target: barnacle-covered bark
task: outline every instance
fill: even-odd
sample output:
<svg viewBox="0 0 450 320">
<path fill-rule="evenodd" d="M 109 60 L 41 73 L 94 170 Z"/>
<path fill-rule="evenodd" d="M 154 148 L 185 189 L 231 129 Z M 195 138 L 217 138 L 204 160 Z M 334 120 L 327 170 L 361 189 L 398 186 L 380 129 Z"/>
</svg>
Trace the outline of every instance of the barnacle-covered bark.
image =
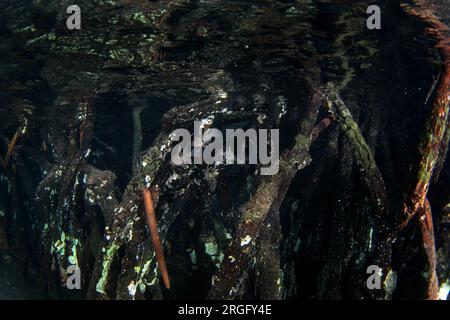
<svg viewBox="0 0 450 320">
<path fill-rule="evenodd" d="M 153 288 L 158 284 L 158 275 L 155 263 L 155 255 L 153 247 L 142 231 L 146 229 L 142 208 L 141 189 L 151 187 L 159 191 L 153 202 L 159 203 L 155 210 L 161 212 L 162 206 L 158 199 L 168 190 L 162 179 L 169 178 L 168 173 L 175 175 L 187 175 L 192 174 L 188 167 L 179 171 L 170 168 L 170 153 L 176 141 L 171 139 L 169 132 L 178 127 L 184 127 L 192 129 L 194 121 L 206 118 L 211 120 L 211 124 L 246 120 L 250 113 L 234 110 L 230 100 L 218 101 L 213 98 L 198 102 L 170 109 L 163 117 L 162 130 L 159 137 L 155 141 L 153 146 L 143 154 L 135 170 L 135 174 L 125 191 L 123 200 L 115 207 L 105 235 L 106 240 L 102 249 L 101 257 L 96 265 L 89 290 L 91 297 L 106 297 L 113 295 L 112 291 L 108 289 L 109 283 L 114 283 L 115 275 L 110 273 L 114 258 L 122 271 L 115 293 L 117 297 L 125 299 L 129 298 L 142 297 L 148 287 Z M 179 177 L 181 192 L 176 196 L 177 200 L 171 202 L 170 208 L 165 208 L 158 218 L 161 242 L 164 243 L 169 228 L 188 199 L 195 196 L 196 185 L 186 176 L 187 180 Z M 123 258 L 118 257 L 119 248 L 124 248 L 125 254 Z M 227 113 L 222 113 L 223 109 L 231 110 Z"/>
<path fill-rule="evenodd" d="M 282 277 L 280 257 L 280 247 L 282 236 L 279 213 L 279 210 L 270 210 L 261 228 L 260 234 L 257 239 L 256 250 L 256 268 L 255 272 L 256 282 L 256 295 L 263 300 L 279 300 L 283 297 L 281 291 L 282 285 L 281 281 Z"/>
<path fill-rule="evenodd" d="M 322 92 L 317 88 L 311 95 L 308 104 L 308 116 L 303 121 L 295 140 L 293 147 L 282 154 L 279 161 L 279 170 L 277 174 L 262 177 L 255 192 L 248 202 L 240 208 L 241 214 L 241 221 L 238 226 L 233 240 L 225 255 L 225 258 L 218 272 L 214 275 L 211 289 L 208 295 L 208 299 L 234 299 L 240 292 L 241 288 L 253 261 L 257 242 L 265 221 L 270 212 L 278 212 L 291 182 L 298 170 L 305 168 L 310 162 L 309 150 L 310 144 L 310 132 L 313 128 L 320 105 Z M 278 280 L 271 281 L 265 285 L 277 288 Z M 271 240 L 276 241 L 276 237 Z"/>
</svg>

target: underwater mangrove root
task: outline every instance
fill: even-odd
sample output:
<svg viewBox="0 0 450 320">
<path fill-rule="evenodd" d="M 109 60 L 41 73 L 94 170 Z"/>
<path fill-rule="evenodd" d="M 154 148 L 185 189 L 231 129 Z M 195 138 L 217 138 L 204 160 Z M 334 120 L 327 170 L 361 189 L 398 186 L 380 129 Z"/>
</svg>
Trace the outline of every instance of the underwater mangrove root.
<svg viewBox="0 0 450 320">
<path fill-rule="evenodd" d="M 208 295 L 208 299 L 231 299 L 239 294 L 241 286 L 246 274 L 250 268 L 252 259 L 254 255 L 256 243 L 263 222 L 270 210 L 278 211 L 291 182 L 298 170 L 307 166 L 310 162 L 310 157 L 308 152 L 309 146 L 309 139 L 301 138 L 297 140 L 295 156 L 297 157 L 292 157 L 291 153 L 287 152 L 283 154 L 280 160 L 280 168 L 277 175 L 262 177 L 260 184 L 252 197 L 240 210 L 242 214 L 242 220 L 238 227 L 233 241 L 218 272 L 213 277 L 213 282 L 212 287 Z M 292 159 L 298 160 L 299 166 L 297 166 L 290 161 Z"/>
<path fill-rule="evenodd" d="M 280 245 L 282 238 L 282 236 L 279 211 L 271 210 L 267 216 L 263 226 L 263 230 L 260 234 L 257 240 L 256 255 L 256 291 L 258 299 L 267 300 L 281 300 L 281 277 L 282 275 L 280 267 Z"/>
<path fill-rule="evenodd" d="M 418 18 L 428 26 L 425 32 L 437 41 L 435 46 L 439 51 L 443 60 L 442 69 L 432 104 L 429 117 L 428 117 L 422 139 L 419 145 L 419 158 L 418 169 L 410 193 L 406 199 L 403 210 L 403 221 L 400 222 L 400 228 L 404 228 L 415 214 L 424 207 L 430 183 L 436 168 L 438 174 L 446 156 L 450 137 L 449 131 L 450 87 L 450 30 L 448 26 L 440 21 L 430 8 L 430 4 L 426 1 L 420 0 L 414 0 L 415 7 L 404 4 L 402 6 L 406 12 Z"/>
<path fill-rule="evenodd" d="M 38 236 L 43 245 L 39 253 L 41 262 L 39 276 L 42 283 L 47 289 L 49 296 L 61 297 L 61 286 L 65 285 L 64 279 L 67 268 L 71 265 L 76 265 L 85 270 L 88 268 L 87 259 L 88 251 L 86 245 L 90 236 L 87 231 L 81 227 L 86 218 L 84 208 L 78 204 L 84 201 L 85 183 L 80 183 L 86 175 L 87 161 L 93 138 L 95 118 L 95 111 L 91 93 L 86 93 L 78 103 L 78 114 L 70 119 L 69 127 L 71 131 L 68 140 L 63 140 L 67 150 L 54 150 L 55 154 L 63 160 L 53 163 L 44 179 L 38 185 L 35 194 L 37 200 L 35 208 L 39 218 L 48 225 Z M 89 273 L 83 273 L 81 281 L 87 281 Z M 60 281 L 55 281 L 58 277 Z"/>
<path fill-rule="evenodd" d="M 316 88 L 310 97 L 308 103 L 308 115 L 302 122 L 293 147 L 282 154 L 280 158 L 278 174 L 262 177 L 255 192 L 248 202 L 240 208 L 241 216 L 241 221 L 238 226 L 233 240 L 228 249 L 220 268 L 213 277 L 211 289 L 208 294 L 208 299 L 233 299 L 239 294 L 246 279 L 256 253 L 257 243 L 259 237 L 265 221 L 270 212 L 277 214 L 292 181 L 298 171 L 306 167 L 311 161 L 309 150 L 311 143 L 310 134 L 317 117 L 318 112 L 322 99 L 322 88 Z M 279 284 L 275 281 L 266 285 L 276 285 L 271 291 L 277 293 Z"/>
<path fill-rule="evenodd" d="M 160 240 L 154 208 L 153 204 L 151 191 L 149 189 L 145 188 L 142 193 L 144 202 L 146 218 L 148 227 L 150 232 L 152 244 L 161 273 L 162 278 L 165 286 L 168 290 L 171 287 L 170 280 L 165 261 L 163 248 Z"/>
<path fill-rule="evenodd" d="M 192 128 L 194 121 L 210 116 L 213 125 L 217 123 L 231 123 L 253 118 L 254 113 L 238 110 L 230 99 L 224 99 L 219 102 L 215 99 L 210 98 L 186 105 L 176 106 L 167 111 L 163 116 L 161 126 L 161 131 L 151 147 L 145 151 L 136 165 L 132 178 L 125 191 L 121 202 L 109 213 L 110 219 L 107 225 L 104 244 L 105 250 L 101 252 L 94 268 L 89 289 L 88 298 L 114 298 L 128 299 L 142 297 L 142 293 L 158 291 L 158 277 L 155 264 L 156 253 L 151 244 L 147 245 L 144 232 L 146 227 L 138 209 L 142 202 L 143 190 L 152 186 L 152 201 L 154 211 L 159 197 L 154 191 L 157 185 L 164 186 L 159 179 L 173 170 L 174 166 L 170 165 L 170 152 L 175 142 L 170 137 L 170 132 L 177 128 Z M 189 179 L 183 179 L 193 173 L 186 169 L 184 173 L 178 172 L 180 176 L 180 188 L 185 190 L 169 203 L 163 203 L 170 209 L 162 211 L 158 217 L 160 242 L 164 242 L 166 238 L 170 227 L 187 202 L 197 193 L 198 186 Z M 121 265 L 119 273 L 111 267 L 115 264 Z M 125 251 L 124 257 L 117 255 L 119 248 Z M 161 195 L 168 191 L 162 186 Z M 231 111 L 222 113 L 223 108 Z M 139 254 L 140 260 L 134 259 Z"/>
<path fill-rule="evenodd" d="M 138 161 L 139 155 L 142 150 L 142 134 L 141 113 L 144 107 L 139 105 L 137 106 L 133 106 L 132 110 L 133 124 L 133 140 L 132 163 L 132 169 L 134 173 Z"/>
<path fill-rule="evenodd" d="M 6 154 L 4 158 L 0 156 L 0 164 L 5 173 L 6 173 L 9 162 L 9 161 L 14 150 L 15 145 L 16 145 L 18 140 L 20 136 L 21 128 L 19 128 L 14 135 L 13 138 L 9 144 L 8 147 Z"/>
<path fill-rule="evenodd" d="M 389 204 L 384 179 L 376 163 L 374 155 L 367 143 L 362 133 L 347 107 L 341 98 L 333 83 L 328 83 L 326 89 L 326 97 L 330 110 L 335 113 L 336 118 L 351 149 L 366 187 L 368 191 L 370 203 L 374 208 L 375 236 L 374 234 L 375 243 L 374 250 L 372 254 L 372 263 L 378 265 L 384 269 L 390 265 L 391 261 L 393 230 L 386 221 L 391 219 L 389 212 Z M 375 295 L 382 294 L 381 292 L 375 292 Z"/>
<path fill-rule="evenodd" d="M 312 129 L 310 137 L 311 137 L 311 142 L 314 143 L 323 131 L 327 129 L 336 119 L 336 117 L 334 114 L 330 114 L 332 115 L 327 116 L 317 123 L 313 129 Z"/>
<path fill-rule="evenodd" d="M 425 299 L 432 300 L 438 300 L 438 280 L 436 270 L 437 262 L 436 253 L 435 240 L 432 215 L 431 211 L 431 207 L 427 199 L 425 199 L 425 205 L 423 209 L 420 213 L 419 222 L 422 239 L 423 249 L 425 254 L 427 258 L 427 267 L 426 278 L 427 286 Z"/>
<path fill-rule="evenodd" d="M 387 203 L 388 203 L 385 185 L 382 175 L 377 165 L 372 151 L 365 140 L 357 124 L 354 120 L 350 112 L 341 98 L 333 83 L 328 83 L 326 89 L 326 94 L 331 110 L 335 113 L 337 121 L 342 129 L 344 134 L 352 149 L 356 160 L 362 171 L 363 178 L 366 183 L 373 201 L 376 206 L 380 218 L 385 216 L 387 209 Z"/>
<path fill-rule="evenodd" d="M 85 151 L 90 148 L 92 143 L 95 118 L 93 103 L 94 103 L 94 99 L 92 95 L 88 94 L 88 95 L 84 100 L 80 102 L 79 108 L 79 112 L 83 114 L 83 120 L 80 126 L 80 133 L 79 137 L 80 149 Z"/>
</svg>

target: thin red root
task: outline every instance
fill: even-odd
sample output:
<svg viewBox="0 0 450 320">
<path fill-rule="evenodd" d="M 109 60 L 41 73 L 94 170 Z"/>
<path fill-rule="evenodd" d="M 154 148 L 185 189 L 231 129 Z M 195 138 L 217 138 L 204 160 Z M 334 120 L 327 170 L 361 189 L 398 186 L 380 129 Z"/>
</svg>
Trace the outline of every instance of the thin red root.
<svg viewBox="0 0 450 320">
<path fill-rule="evenodd" d="M 171 287 L 170 280 L 165 261 L 163 248 L 160 240 L 155 213 L 152 197 L 151 191 L 146 188 L 142 191 L 143 196 L 146 218 L 148 227 L 150 231 L 150 235 L 152 244 L 162 277 L 165 286 L 168 290 Z"/>
</svg>

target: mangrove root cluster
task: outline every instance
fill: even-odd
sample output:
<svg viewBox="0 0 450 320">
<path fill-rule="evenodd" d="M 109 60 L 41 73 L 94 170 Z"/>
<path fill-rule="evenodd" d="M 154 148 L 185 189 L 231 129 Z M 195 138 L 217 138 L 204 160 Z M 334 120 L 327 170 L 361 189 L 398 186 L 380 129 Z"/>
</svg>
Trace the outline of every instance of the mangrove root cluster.
<svg viewBox="0 0 450 320">
<path fill-rule="evenodd" d="M 450 136 L 449 96 L 450 68 L 449 29 L 444 16 L 438 17 L 440 1 L 414 0 L 402 5 L 396 1 L 378 1 L 383 13 L 383 28 L 377 32 L 365 29 L 367 1 L 343 3 L 316 1 L 124 1 L 78 0 L 83 16 L 82 31 L 68 31 L 65 27 L 65 1 L 6 1 L 0 3 L 0 94 L 2 118 L 0 126 L 0 272 L 7 275 L 19 269 L 28 293 L 40 298 L 135 299 L 431 299 L 444 298 L 450 279 L 450 250 L 449 215 L 450 165 L 446 158 Z M 187 129 L 191 135 L 196 121 L 211 129 L 280 129 L 279 172 L 274 175 L 260 175 L 261 164 L 197 164 L 175 165 L 171 158 L 174 129 Z M 368 266 L 381 267 L 381 287 L 373 290 L 366 285 Z M 71 265 L 81 269 L 81 290 L 70 290 L 66 283 Z M 19 294 L 19 281 L 10 293 Z"/>
</svg>

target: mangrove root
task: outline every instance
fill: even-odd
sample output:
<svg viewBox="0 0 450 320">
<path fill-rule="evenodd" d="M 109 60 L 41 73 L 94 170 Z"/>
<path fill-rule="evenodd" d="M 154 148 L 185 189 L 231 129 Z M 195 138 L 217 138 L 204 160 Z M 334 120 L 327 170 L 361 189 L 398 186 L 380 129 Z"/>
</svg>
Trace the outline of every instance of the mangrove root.
<svg viewBox="0 0 450 320">
<path fill-rule="evenodd" d="M 170 281 L 164 257 L 163 247 L 162 247 L 159 235 L 155 213 L 153 205 L 152 196 L 151 191 L 147 189 L 143 189 L 143 195 L 146 218 L 151 237 L 152 244 L 161 273 L 164 284 L 167 289 L 170 289 Z"/>
<path fill-rule="evenodd" d="M 296 137 L 293 148 L 283 153 L 280 158 L 278 175 L 264 176 L 261 180 L 254 194 L 248 202 L 241 207 L 241 221 L 238 227 L 234 238 L 227 252 L 220 268 L 213 277 L 212 286 L 208 294 L 208 299 L 233 299 L 239 294 L 248 271 L 251 267 L 255 255 L 257 240 L 269 212 L 273 212 L 277 214 L 290 185 L 298 170 L 305 168 L 310 162 L 309 148 L 311 143 L 310 134 L 316 119 L 321 100 L 321 89 L 316 89 L 308 102 L 309 115 L 302 123 L 301 128 Z"/>
</svg>

